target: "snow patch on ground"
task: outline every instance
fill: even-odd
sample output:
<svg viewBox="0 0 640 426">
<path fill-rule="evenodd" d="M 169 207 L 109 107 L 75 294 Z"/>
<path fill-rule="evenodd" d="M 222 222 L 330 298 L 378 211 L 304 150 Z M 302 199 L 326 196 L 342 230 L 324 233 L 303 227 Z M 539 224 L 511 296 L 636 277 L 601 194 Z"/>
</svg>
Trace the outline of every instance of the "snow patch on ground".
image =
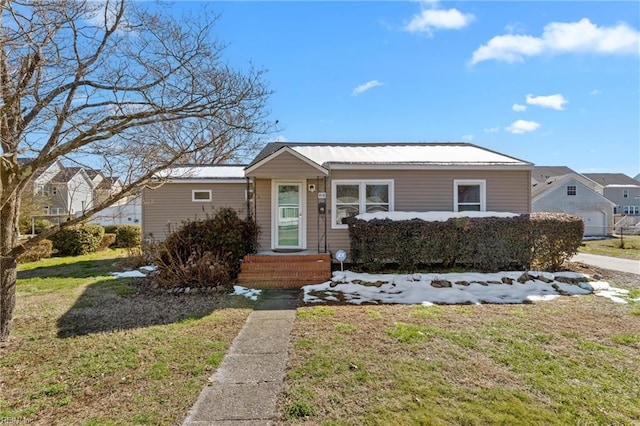
<svg viewBox="0 0 640 426">
<path fill-rule="evenodd" d="M 133 270 L 135 271 L 114 272 L 110 273 L 117 278 L 142 278 L 147 276 L 146 274 L 138 270 Z"/>
<path fill-rule="evenodd" d="M 231 294 L 236 295 L 243 296 L 250 299 L 254 301 L 256 301 L 259 295 L 261 294 L 262 290 L 257 289 L 253 289 L 235 285 L 234 288 L 234 292 Z"/>
<path fill-rule="evenodd" d="M 574 296 L 592 294 L 607 297 L 617 303 L 627 303 L 624 297 L 629 291 L 611 287 L 608 283 L 600 281 L 590 282 L 587 275 L 571 272 L 552 273 L 535 271 L 526 272 L 530 278 L 523 283 L 517 282 L 518 278 L 526 277 L 522 271 L 512 271 L 493 273 L 477 273 L 405 274 L 401 275 L 356 273 L 349 271 L 335 271 L 332 280 L 321 284 L 304 286 L 304 302 L 309 304 L 339 301 L 354 304 L 372 303 L 377 304 L 417 304 L 428 305 L 435 304 L 528 303 L 554 300 L 562 295 Z M 574 283 L 562 282 L 570 278 Z"/>
<path fill-rule="evenodd" d="M 473 211 L 459 212 L 434 211 L 424 212 L 406 212 L 398 211 L 396 212 L 387 212 L 365 213 L 356 216 L 356 218 L 366 221 L 377 219 L 383 220 L 388 219 L 395 221 L 418 219 L 430 222 L 445 222 L 452 218 L 456 218 L 467 217 L 471 218 L 494 217 L 499 217 L 506 218 L 518 216 L 518 213 L 502 212 L 477 212 Z"/>
</svg>

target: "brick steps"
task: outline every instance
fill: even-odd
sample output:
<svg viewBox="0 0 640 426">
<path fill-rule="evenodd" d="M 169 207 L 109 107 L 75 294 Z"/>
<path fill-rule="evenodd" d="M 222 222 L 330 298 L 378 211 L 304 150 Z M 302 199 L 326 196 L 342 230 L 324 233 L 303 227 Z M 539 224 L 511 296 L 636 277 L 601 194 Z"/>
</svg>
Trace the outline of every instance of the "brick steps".
<svg viewBox="0 0 640 426">
<path fill-rule="evenodd" d="M 240 271 L 237 282 L 240 285 L 256 288 L 299 288 L 305 285 L 322 283 L 331 279 L 331 259 L 329 254 L 297 255 L 259 255 L 253 254 L 245 256 Z"/>
</svg>

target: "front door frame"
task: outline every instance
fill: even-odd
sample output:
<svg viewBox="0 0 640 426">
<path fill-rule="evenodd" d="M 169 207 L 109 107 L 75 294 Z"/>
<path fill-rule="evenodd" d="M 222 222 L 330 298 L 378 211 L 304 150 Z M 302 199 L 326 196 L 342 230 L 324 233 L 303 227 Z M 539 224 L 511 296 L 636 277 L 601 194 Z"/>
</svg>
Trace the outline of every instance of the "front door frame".
<svg viewBox="0 0 640 426">
<path fill-rule="evenodd" d="M 271 191 L 272 192 L 271 231 L 271 246 L 272 250 L 283 249 L 281 250 L 292 249 L 306 250 L 307 246 L 307 214 L 306 179 L 273 179 Z M 299 246 L 280 246 L 278 243 L 278 219 L 279 215 L 278 202 L 278 185 L 299 185 L 300 191 L 300 196 L 299 201 L 300 205 L 299 240 Z"/>
</svg>

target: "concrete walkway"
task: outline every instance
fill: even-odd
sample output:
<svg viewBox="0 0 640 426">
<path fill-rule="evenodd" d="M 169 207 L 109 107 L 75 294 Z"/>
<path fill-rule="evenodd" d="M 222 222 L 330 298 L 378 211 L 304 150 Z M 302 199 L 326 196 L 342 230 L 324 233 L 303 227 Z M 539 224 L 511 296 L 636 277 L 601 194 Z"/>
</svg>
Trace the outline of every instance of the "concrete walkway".
<svg viewBox="0 0 640 426">
<path fill-rule="evenodd" d="M 203 389 L 194 405 L 183 422 L 183 426 L 210 425 L 265 425 L 274 424 L 276 419 L 276 403 L 281 390 L 289 355 L 290 335 L 296 315 L 299 290 L 270 289 L 263 291 L 254 310 L 249 316 L 243 328 L 235 339 L 219 367 L 210 379 L 211 383 Z"/>
<path fill-rule="evenodd" d="M 578 253 L 570 261 L 576 262 L 580 262 L 585 264 L 607 269 L 623 272 L 638 274 L 640 274 L 640 261 L 603 256 L 583 253 Z"/>
</svg>

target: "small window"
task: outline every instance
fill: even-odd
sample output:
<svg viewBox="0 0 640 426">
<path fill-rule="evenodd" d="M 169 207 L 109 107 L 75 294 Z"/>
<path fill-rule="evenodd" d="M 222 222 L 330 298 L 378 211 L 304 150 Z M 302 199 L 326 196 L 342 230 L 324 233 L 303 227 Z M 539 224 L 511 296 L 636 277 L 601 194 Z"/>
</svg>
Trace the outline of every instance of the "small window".
<svg viewBox="0 0 640 426">
<path fill-rule="evenodd" d="M 568 185 L 567 188 L 567 195 L 570 196 L 575 196 L 577 192 L 577 189 L 575 185 Z"/>
<path fill-rule="evenodd" d="M 623 213 L 626 214 L 630 214 L 630 206 L 624 206 L 623 209 Z"/>
<path fill-rule="evenodd" d="M 639 215 L 640 213 L 640 206 L 634 206 L 634 209 L 633 214 L 635 215 Z"/>
<path fill-rule="evenodd" d="M 628 198 L 629 196 L 629 191 L 628 189 L 624 189 L 623 192 L 623 198 Z"/>
<path fill-rule="evenodd" d="M 192 201 L 197 202 L 210 202 L 212 199 L 212 191 L 210 190 L 192 190 Z"/>
<path fill-rule="evenodd" d="M 486 211 L 486 180 L 454 180 L 454 212 L 471 211 Z"/>
<path fill-rule="evenodd" d="M 52 187 L 51 190 L 52 195 L 57 195 L 58 192 L 57 187 Z"/>
</svg>

